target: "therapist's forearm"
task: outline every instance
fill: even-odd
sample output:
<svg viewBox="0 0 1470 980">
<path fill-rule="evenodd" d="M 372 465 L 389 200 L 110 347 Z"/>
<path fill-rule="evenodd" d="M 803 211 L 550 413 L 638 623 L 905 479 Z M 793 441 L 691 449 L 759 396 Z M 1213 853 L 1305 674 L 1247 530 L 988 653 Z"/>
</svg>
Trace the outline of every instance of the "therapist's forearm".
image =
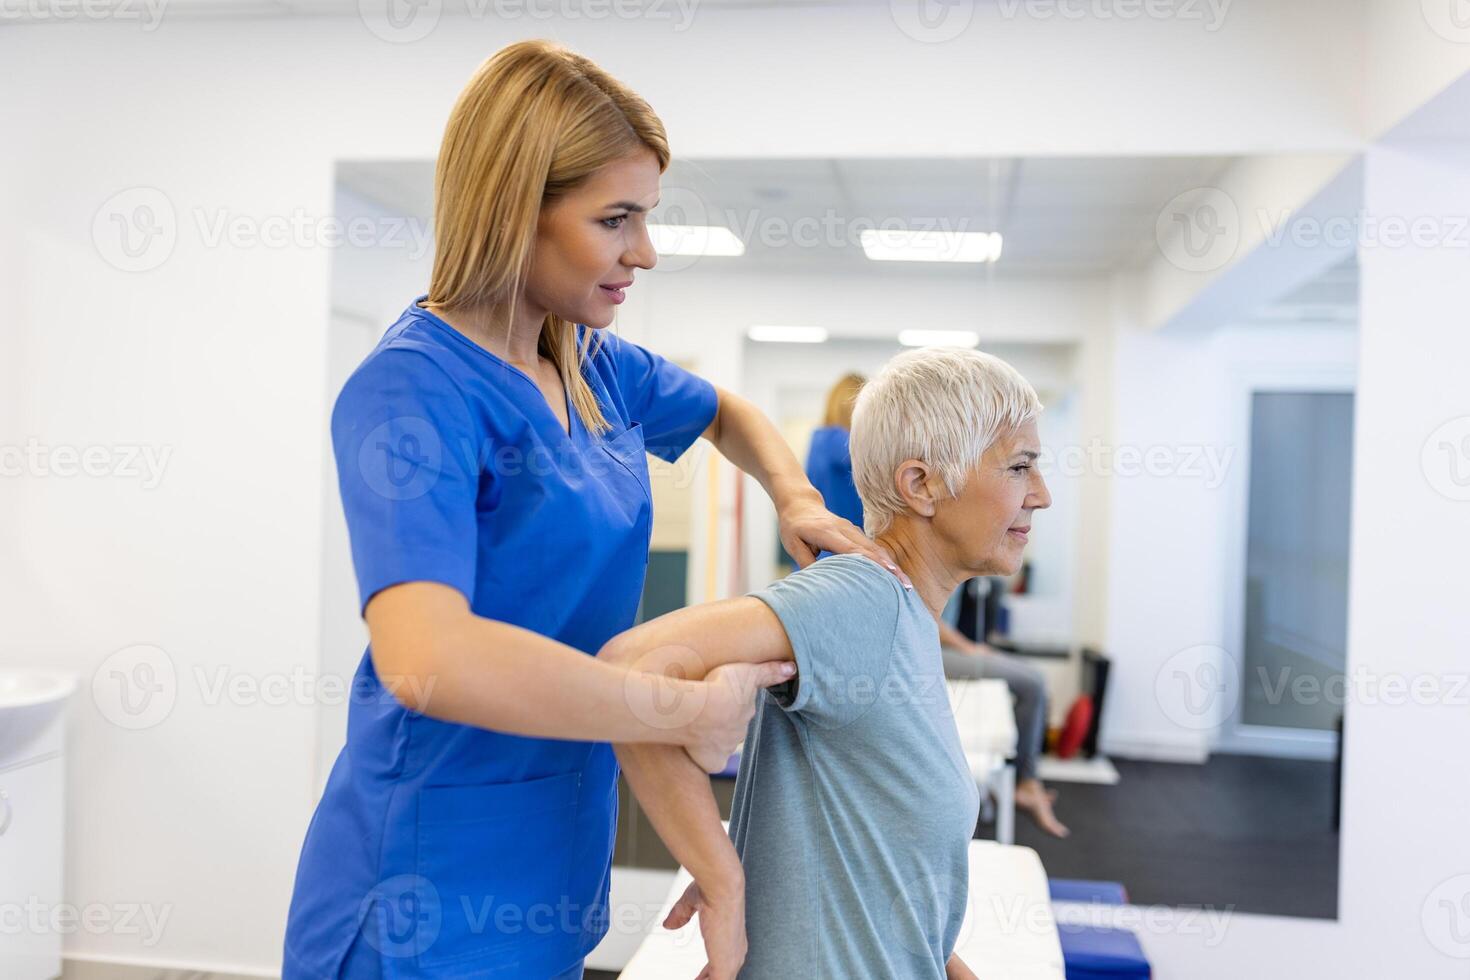
<svg viewBox="0 0 1470 980">
<path fill-rule="evenodd" d="M 374 662 L 382 684 L 408 708 L 436 719 L 533 737 L 596 741 L 660 742 L 676 746 L 688 745 L 688 729 L 669 720 L 661 705 L 697 696 L 689 681 L 633 670 L 629 666 L 600 660 L 529 630 L 466 613 L 424 622 L 408 617 L 378 617 L 373 623 Z"/>
<path fill-rule="evenodd" d="M 649 722 L 663 717 L 657 707 L 670 699 L 693 697 L 686 682 L 611 665 L 527 629 L 471 615 L 439 652 L 441 675 L 455 679 L 434 691 L 428 713 L 440 718 L 535 737 L 601 741 L 666 742 L 682 753 L 683 731 L 679 726 L 659 727 Z"/>
<path fill-rule="evenodd" d="M 756 478 L 779 511 L 791 503 L 806 497 L 821 505 L 822 499 L 778 429 L 752 402 L 718 387 L 719 405 L 716 417 L 704 434 L 724 457 L 740 469 Z"/>
</svg>

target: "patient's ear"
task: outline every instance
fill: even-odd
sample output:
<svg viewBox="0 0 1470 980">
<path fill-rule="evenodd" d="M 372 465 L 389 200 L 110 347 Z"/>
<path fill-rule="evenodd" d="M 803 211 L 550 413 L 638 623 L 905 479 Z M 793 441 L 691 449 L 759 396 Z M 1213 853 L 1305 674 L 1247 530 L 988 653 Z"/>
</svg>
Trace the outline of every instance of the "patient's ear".
<svg viewBox="0 0 1470 980">
<path fill-rule="evenodd" d="M 899 494 L 912 512 L 920 516 L 931 517 L 935 515 L 939 498 L 938 489 L 942 486 L 942 482 L 923 460 L 909 459 L 901 463 L 895 473 L 895 486 Z"/>
</svg>

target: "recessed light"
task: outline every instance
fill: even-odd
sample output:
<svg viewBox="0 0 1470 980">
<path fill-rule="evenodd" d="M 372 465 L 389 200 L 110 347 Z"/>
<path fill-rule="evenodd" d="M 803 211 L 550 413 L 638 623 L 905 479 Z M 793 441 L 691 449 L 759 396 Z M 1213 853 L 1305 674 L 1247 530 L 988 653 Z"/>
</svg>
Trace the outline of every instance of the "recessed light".
<svg viewBox="0 0 1470 980">
<path fill-rule="evenodd" d="M 822 327 L 775 325 L 756 325 L 749 328 L 747 335 L 752 341 L 784 343 L 822 343 L 828 339 L 828 330 Z"/>
<path fill-rule="evenodd" d="M 650 239 L 659 255 L 700 256 L 742 256 L 745 250 L 743 242 L 729 229 L 718 226 L 699 226 L 664 224 L 648 224 Z"/>
<path fill-rule="evenodd" d="M 1002 238 L 1000 232 L 952 232 L 867 229 L 860 233 L 860 242 L 868 259 L 878 261 L 906 261 L 980 263 L 996 261 L 1001 256 Z"/>
<path fill-rule="evenodd" d="M 978 333 L 970 331 L 935 330 L 931 329 L 911 329 L 900 331 L 899 341 L 902 345 L 912 347 L 956 347 L 973 348 L 978 346 L 980 339 Z"/>
</svg>

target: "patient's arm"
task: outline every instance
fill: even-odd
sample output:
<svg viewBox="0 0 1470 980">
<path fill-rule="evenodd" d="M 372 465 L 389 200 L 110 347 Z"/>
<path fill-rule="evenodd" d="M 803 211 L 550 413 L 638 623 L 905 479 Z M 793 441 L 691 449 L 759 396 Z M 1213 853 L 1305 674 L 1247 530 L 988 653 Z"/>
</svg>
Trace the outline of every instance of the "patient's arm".
<svg viewBox="0 0 1470 980">
<path fill-rule="evenodd" d="M 722 825 L 707 773 L 680 747 L 649 743 L 614 745 L 616 754 L 641 805 L 672 854 L 693 874 L 697 888 L 691 898 L 697 904 L 712 975 L 715 980 L 734 976 L 745 956 L 743 871 L 733 846 Z M 723 665 L 795 660 L 792 648 L 779 619 L 763 601 L 749 596 L 680 609 L 614 637 L 599 653 L 599 657 L 634 666 L 639 670 L 716 681 Z M 697 703 L 668 705 L 667 722 L 678 723 L 688 712 L 698 712 Z M 670 917 L 673 928 L 688 920 L 692 907 L 683 902 Z"/>
</svg>

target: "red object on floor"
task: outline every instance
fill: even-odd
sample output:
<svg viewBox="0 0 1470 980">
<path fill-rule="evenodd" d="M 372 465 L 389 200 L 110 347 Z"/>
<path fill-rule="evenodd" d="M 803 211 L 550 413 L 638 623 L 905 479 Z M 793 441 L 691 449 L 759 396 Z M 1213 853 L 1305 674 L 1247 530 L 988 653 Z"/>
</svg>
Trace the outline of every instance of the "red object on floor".
<svg viewBox="0 0 1470 980">
<path fill-rule="evenodd" d="M 1087 735 L 1094 713 L 1093 701 L 1090 695 L 1081 694 L 1074 702 L 1067 714 L 1057 746 L 1057 754 L 1059 758 L 1068 759 L 1076 755 Z"/>
</svg>

